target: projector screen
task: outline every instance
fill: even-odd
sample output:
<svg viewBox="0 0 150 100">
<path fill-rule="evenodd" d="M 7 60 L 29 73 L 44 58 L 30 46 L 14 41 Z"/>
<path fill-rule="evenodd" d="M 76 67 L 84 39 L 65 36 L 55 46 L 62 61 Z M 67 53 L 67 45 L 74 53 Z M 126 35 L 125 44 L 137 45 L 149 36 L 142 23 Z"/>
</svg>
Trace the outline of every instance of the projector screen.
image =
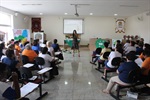
<svg viewBox="0 0 150 100">
<path fill-rule="evenodd" d="M 64 34 L 72 34 L 74 29 L 75 30 L 77 31 L 77 34 L 83 34 L 83 19 L 64 19 Z"/>
</svg>

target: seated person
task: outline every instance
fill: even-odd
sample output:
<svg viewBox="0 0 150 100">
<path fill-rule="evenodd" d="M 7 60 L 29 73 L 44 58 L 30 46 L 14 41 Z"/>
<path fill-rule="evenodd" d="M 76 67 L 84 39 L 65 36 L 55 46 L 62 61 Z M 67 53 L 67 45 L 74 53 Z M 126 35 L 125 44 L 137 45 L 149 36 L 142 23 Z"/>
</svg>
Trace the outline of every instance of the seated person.
<svg viewBox="0 0 150 100">
<path fill-rule="evenodd" d="M 19 98 L 20 98 L 20 90 L 19 86 L 18 77 L 16 73 L 14 72 L 12 72 L 11 77 L 12 81 L 12 85 L 10 87 L 10 84 L 6 83 L 7 69 L 6 65 L 2 63 L 0 63 L 1 68 L 0 69 L 0 100 L 7 100 L 5 99 L 10 100 L 15 100 Z"/>
<path fill-rule="evenodd" d="M 45 61 L 45 65 L 44 63 L 43 68 L 48 67 L 55 67 L 55 61 L 54 57 L 51 57 L 48 53 L 48 49 L 49 48 L 45 47 L 42 49 L 42 53 L 39 54 L 39 57 L 42 57 Z M 51 74 L 50 76 L 52 79 L 53 76 L 52 69 L 50 73 Z"/>
<path fill-rule="evenodd" d="M 142 80 L 146 81 L 150 81 L 149 77 L 150 73 L 150 50 L 149 49 L 145 49 L 143 52 L 144 59 L 145 59 L 142 64 L 142 68 L 141 66 L 142 70 L 142 76 L 145 76 L 141 78 L 143 79 Z"/>
<path fill-rule="evenodd" d="M 52 48 L 53 47 L 55 52 L 61 51 L 61 50 L 58 43 L 57 44 L 57 39 L 54 39 L 54 43 L 52 44 Z"/>
<path fill-rule="evenodd" d="M 3 55 L 3 50 L 5 47 L 5 46 L 4 42 L 0 42 L 0 60 L 1 58 L 4 54 Z"/>
<path fill-rule="evenodd" d="M 129 72 L 137 68 L 139 68 L 135 62 L 134 63 L 135 57 L 135 53 L 134 55 L 131 51 L 131 53 L 128 53 L 126 56 L 127 62 L 125 62 L 122 64 L 120 66 L 117 71 L 118 75 L 118 76 L 111 77 L 108 84 L 106 89 L 103 90 L 103 92 L 109 94 L 110 93 L 112 89 L 116 82 L 117 83 L 124 85 L 130 85 L 131 83 L 131 82 L 128 78 Z"/>
<path fill-rule="evenodd" d="M 118 45 L 115 49 L 115 51 L 111 51 L 110 55 L 109 53 L 108 61 L 105 61 L 105 67 L 109 69 L 112 69 L 116 67 L 111 64 L 111 63 L 113 59 L 113 58 L 118 57 L 120 57 L 121 59 L 122 55 L 121 52 L 122 54 L 122 48 L 119 46 Z M 106 69 L 104 69 L 104 77 L 103 75 L 104 79 L 106 74 Z"/>
<path fill-rule="evenodd" d="M 18 69 L 19 69 L 22 64 L 21 61 L 15 59 L 14 51 L 10 49 L 7 49 L 6 52 L 6 58 L 5 56 L 2 60 L 2 63 L 5 63 L 8 67 L 11 73 L 12 72 L 16 72 L 18 75 L 20 79 L 20 73 Z"/>
<path fill-rule="evenodd" d="M 91 62 L 89 63 L 95 64 L 96 61 L 99 60 L 103 61 L 107 59 L 103 58 L 103 54 L 106 52 L 111 52 L 111 50 L 112 49 L 108 48 L 109 43 L 108 42 L 104 42 L 104 47 L 101 52 L 100 54 L 100 58 L 98 55 L 93 62 Z"/>
<path fill-rule="evenodd" d="M 32 46 L 32 50 L 34 50 L 37 54 L 38 56 L 40 49 L 38 45 L 38 41 L 36 40 L 35 39 Z"/>
<path fill-rule="evenodd" d="M 34 59 L 38 56 L 34 50 L 32 50 L 30 44 L 27 44 L 25 47 L 25 48 L 22 53 L 22 55 L 24 55 L 28 57 L 29 61 L 29 62 L 34 63 Z"/>
<path fill-rule="evenodd" d="M 131 50 L 132 51 L 136 52 L 135 42 L 134 41 L 130 41 L 130 46 L 129 46 L 125 49 L 124 54 L 128 54 Z"/>
<path fill-rule="evenodd" d="M 55 56 L 54 48 L 52 46 L 52 42 L 51 41 L 47 41 L 46 45 L 48 49 L 48 51 L 52 57 L 56 57 Z"/>
</svg>

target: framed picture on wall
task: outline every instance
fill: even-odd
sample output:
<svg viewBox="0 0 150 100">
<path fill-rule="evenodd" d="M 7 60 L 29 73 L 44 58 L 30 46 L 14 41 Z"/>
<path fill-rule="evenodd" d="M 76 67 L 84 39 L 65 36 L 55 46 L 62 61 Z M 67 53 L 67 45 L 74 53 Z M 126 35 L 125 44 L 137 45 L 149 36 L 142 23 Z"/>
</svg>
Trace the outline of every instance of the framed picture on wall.
<svg viewBox="0 0 150 100">
<path fill-rule="evenodd" d="M 116 19 L 116 25 L 115 32 L 118 33 L 125 33 L 125 19 Z"/>
</svg>

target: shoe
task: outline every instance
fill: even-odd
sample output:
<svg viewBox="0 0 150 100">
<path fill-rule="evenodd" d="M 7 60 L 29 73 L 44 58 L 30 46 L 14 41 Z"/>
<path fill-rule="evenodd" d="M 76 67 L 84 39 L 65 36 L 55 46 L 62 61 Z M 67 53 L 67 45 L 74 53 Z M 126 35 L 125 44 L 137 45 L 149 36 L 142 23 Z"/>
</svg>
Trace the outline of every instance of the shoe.
<svg viewBox="0 0 150 100">
<path fill-rule="evenodd" d="M 98 64 L 94 64 L 96 63 L 90 61 L 91 64 L 96 65 Z"/>
</svg>

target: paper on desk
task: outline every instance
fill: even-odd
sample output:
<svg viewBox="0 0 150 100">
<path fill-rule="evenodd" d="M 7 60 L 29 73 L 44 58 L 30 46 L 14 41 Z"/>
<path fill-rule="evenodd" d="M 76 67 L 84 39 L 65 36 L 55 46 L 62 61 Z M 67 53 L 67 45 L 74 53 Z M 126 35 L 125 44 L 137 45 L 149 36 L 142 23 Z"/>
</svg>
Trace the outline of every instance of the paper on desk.
<svg viewBox="0 0 150 100">
<path fill-rule="evenodd" d="M 29 82 L 30 83 L 28 83 L 22 87 L 21 87 L 20 91 L 21 89 L 21 97 L 24 97 L 37 88 L 39 84 L 37 84 Z"/>
<path fill-rule="evenodd" d="M 32 77 L 27 80 L 35 81 L 33 80 L 37 79 L 37 76 L 32 76 Z"/>
<path fill-rule="evenodd" d="M 29 68 L 33 66 L 35 64 L 29 63 L 26 64 L 22 66 L 28 68 Z"/>
<path fill-rule="evenodd" d="M 47 67 L 45 68 L 41 69 L 43 70 L 38 71 L 38 74 L 42 74 L 52 69 L 53 68 Z"/>
</svg>

